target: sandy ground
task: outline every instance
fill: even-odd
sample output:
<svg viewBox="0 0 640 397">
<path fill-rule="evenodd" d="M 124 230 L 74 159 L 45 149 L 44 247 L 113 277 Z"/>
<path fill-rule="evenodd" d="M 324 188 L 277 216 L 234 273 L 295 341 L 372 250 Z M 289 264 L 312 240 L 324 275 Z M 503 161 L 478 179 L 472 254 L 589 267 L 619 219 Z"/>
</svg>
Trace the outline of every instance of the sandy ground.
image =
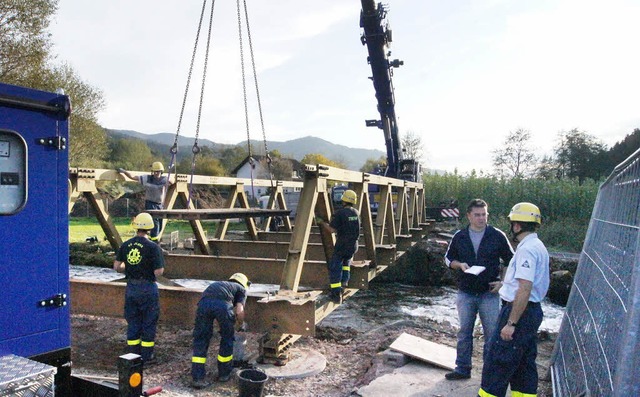
<svg viewBox="0 0 640 397">
<path fill-rule="evenodd" d="M 324 355 L 327 360 L 327 366 L 320 374 L 300 379 L 269 379 L 265 386 L 263 396 L 327 396 L 358 396 L 357 390 L 380 376 L 394 369 L 383 364 L 381 353 L 403 332 L 455 348 L 455 330 L 449 326 L 431 322 L 416 323 L 409 319 L 377 327 L 366 332 L 359 332 L 350 328 L 342 329 L 318 326 L 316 337 L 303 337 L 295 343 L 295 347 L 312 349 Z M 159 325 L 156 346 L 159 363 L 146 369 L 144 373 L 145 389 L 156 386 L 162 386 L 164 390 L 157 396 L 238 396 L 238 385 L 236 379 L 226 383 L 215 383 L 201 391 L 190 389 L 191 329 L 181 329 L 175 326 Z M 125 338 L 126 324 L 125 320 L 75 314 L 72 318 L 72 353 L 74 374 L 87 374 L 98 377 L 117 378 L 117 357 L 125 352 Z M 544 378 L 553 346 L 553 337 L 546 334 L 540 339 L 538 360 L 540 377 Z M 209 379 L 215 375 L 215 358 L 219 341 L 215 334 L 209 354 Z M 248 358 L 257 357 L 257 334 L 248 333 L 247 354 Z M 474 378 L 481 369 L 481 343 L 474 343 Z M 550 382 L 540 379 L 538 397 L 552 397 Z"/>
</svg>

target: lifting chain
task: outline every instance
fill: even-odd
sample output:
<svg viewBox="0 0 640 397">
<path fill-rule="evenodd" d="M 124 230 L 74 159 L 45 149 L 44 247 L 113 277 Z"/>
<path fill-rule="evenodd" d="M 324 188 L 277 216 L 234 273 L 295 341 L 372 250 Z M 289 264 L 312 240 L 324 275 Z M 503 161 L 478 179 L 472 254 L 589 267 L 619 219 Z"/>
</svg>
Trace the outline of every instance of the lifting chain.
<svg viewBox="0 0 640 397">
<path fill-rule="evenodd" d="M 240 0 L 237 0 L 237 9 L 238 29 L 242 82 L 245 117 L 245 123 L 247 135 L 247 142 L 249 161 L 251 173 L 251 183 L 252 197 L 255 198 L 254 185 L 254 176 L 253 172 L 255 168 L 255 160 L 253 156 L 251 144 L 247 94 L 244 55 L 244 44 L 242 32 L 242 17 Z M 251 63 L 257 99 L 257 103 L 263 140 L 266 160 L 267 164 L 271 187 L 274 188 L 272 166 L 272 160 L 268 150 L 262 109 L 257 75 L 248 13 L 246 0 L 243 0 L 244 14 L 244 18 L 246 23 L 247 33 Z"/>
<path fill-rule="evenodd" d="M 187 80 L 182 103 L 180 113 L 173 145 L 170 149 L 171 157 L 171 161 L 169 167 L 168 179 L 170 179 L 172 169 L 174 168 L 178 150 L 178 144 L 181 127 L 184 114 L 194 67 L 202 25 L 205 13 L 207 0 L 204 0 L 201 11 L 194 45 L 191 58 Z M 196 134 L 196 142 L 192 151 L 194 151 L 194 160 L 192 163 L 192 171 L 195 166 L 195 150 L 200 150 L 197 146 L 197 132 Z M 211 13 L 213 16 L 213 7 L 215 0 L 212 3 L 212 8 Z M 191 186 L 190 188 L 189 201 L 191 196 Z M 208 33 L 211 34 L 211 26 Z M 201 95 L 201 105 L 202 103 L 202 93 Z M 192 173 L 192 180 L 193 178 L 193 171 Z"/>
<path fill-rule="evenodd" d="M 201 150 L 198 145 L 199 134 L 201 119 L 204 97 L 206 78 L 208 63 L 212 31 L 215 0 L 212 1 L 210 16 L 204 62 L 202 78 L 198 111 L 194 144 L 192 148 L 192 153 L 191 174 L 189 186 L 189 194 L 187 202 L 187 209 L 191 201 L 193 188 L 193 180 L 195 172 L 196 160 L 197 154 L 199 154 Z"/>
</svg>

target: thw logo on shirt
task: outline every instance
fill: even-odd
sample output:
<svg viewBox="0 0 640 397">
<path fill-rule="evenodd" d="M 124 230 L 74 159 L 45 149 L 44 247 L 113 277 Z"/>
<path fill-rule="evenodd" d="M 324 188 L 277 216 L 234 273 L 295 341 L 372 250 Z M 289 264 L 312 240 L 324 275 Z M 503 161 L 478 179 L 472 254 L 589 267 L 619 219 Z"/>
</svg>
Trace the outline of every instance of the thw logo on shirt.
<svg viewBox="0 0 640 397">
<path fill-rule="evenodd" d="M 528 262 L 528 260 L 526 260 L 522 263 L 521 267 L 526 268 L 530 268 L 530 266 Z"/>
</svg>

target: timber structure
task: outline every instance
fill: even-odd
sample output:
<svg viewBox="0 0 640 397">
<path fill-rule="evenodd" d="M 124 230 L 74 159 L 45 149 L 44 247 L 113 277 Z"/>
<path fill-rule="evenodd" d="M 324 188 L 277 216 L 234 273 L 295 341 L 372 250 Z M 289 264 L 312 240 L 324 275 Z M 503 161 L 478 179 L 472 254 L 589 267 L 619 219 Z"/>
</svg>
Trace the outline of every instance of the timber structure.
<svg viewBox="0 0 640 397">
<path fill-rule="evenodd" d="M 161 312 L 160 321 L 190 327 L 194 325 L 196 306 L 202 291 L 183 287 L 171 280 L 184 279 L 223 280 L 236 272 L 244 272 L 254 284 L 249 288 L 246 308 L 249 331 L 263 334 L 260 340 L 261 359 L 268 362 L 285 363 L 291 346 L 299 337 L 315 335 L 315 325 L 337 308 L 327 297 L 328 285 L 327 263 L 333 252 L 336 237 L 314 226 L 315 215 L 330 220 L 332 215 L 331 186 L 337 182 L 347 184 L 357 193 L 362 226 L 359 249 L 354 259 L 348 288 L 344 292 L 345 300 L 361 289 L 367 289 L 371 280 L 390 266 L 411 246 L 424 237 L 430 226 L 425 218 L 424 186 L 420 183 L 331 167 L 319 164 L 305 166 L 302 181 L 280 181 L 240 179 L 228 177 L 172 175 L 163 210 L 148 211 L 158 218 L 188 220 L 194 232 L 194 253 L 190 255 L 165 252 L 165 274 L 159 282 Z M 69 213 L 78 197 L 84 196 L 92 207 L 110 245 L 116 250 L 123 242 L 98 192 L 98 186 L 105 183 L 124 182 L 124 177 L 113 170 L 71 168 L 69 175 Z M 102 282 L 71 279 L 72 313 L 122 317 L 123 312 L 125 280 Z M 195 209 L 188 196 L 190 183 L 228 188 L 229 193 L 224 208 L 206 210 Z M 270 187 L 271 194 L 267 210 L 251 208 L 244 188 L 248 185 Z M 284 187 L 301 188 L 295 219 L 290 218 L 283 192 Z M 232 218 L 243 219 L 247 230 L 245 240 L 227 239 L 227 229 Z M 274 232 L 259 229 L 256 219 L 267 218 L 263 225 L 269 225 L 271 216 L 281 216 L 284 221 L 282 231 Z M 380 193 L 377 214 L 371 213 L 369 185 L 378 185 Z M 216 218 L 219 222 L 214 236 L 207 238 L 201 222 Z M 182 203 L 182 209 L 175 209 L 178 200 Z M 146 175 L 146 172 L 131 172 L 135 175 Z"/>
</svg>

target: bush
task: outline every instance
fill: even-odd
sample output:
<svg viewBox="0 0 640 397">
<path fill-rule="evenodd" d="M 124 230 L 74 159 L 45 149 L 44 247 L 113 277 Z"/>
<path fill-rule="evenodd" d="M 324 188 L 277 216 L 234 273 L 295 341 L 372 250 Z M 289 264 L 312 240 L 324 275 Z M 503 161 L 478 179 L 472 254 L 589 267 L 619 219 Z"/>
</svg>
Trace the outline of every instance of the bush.
<svg viewBox="0 0 640 397">
<path fill-rule="evenodd" d="M 509 230 L 509 223 L 506 217 L 514 204 L 525 201 L 532 202 L 540 208 L 543 218 L 543 224 L 539 233 L 543 242 L 552 250 L 580 252 L 582 247 L 599 187 L 598 183 L 588 179 L 581 184 L 576 180 L 506 179 L 473 175 L 463 176 L 456 174 L 445 174 L 443 175 L 428 175 L 424 176 L 426 207 L 432 207 L 443 201 L 458 200 L 462 222 L 466 223 L 464 213 L 468 202 L 475 198 L 483 198 L 489 205 L 490 223 L 506 232 Z"/>
</svg>

